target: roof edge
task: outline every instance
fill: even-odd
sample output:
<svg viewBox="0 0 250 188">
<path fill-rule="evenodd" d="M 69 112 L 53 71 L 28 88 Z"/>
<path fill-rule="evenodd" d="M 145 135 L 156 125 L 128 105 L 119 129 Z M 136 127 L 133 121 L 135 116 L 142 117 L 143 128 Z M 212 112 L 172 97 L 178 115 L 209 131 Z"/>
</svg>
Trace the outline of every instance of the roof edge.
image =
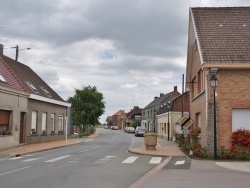
<svg viewBox="0 0 250 188">
<path fill-rule="evenodd" d="M 53 99 L 51 99 L 44 97 L 32 94 L 30 94 L 29 97 L 31 99 L 37 100 L 50 103 L 59 105 L 67 107 L 71 107 L 71 104 L 69 103 L 64 102 L 55 100 Z"/>
</svg>

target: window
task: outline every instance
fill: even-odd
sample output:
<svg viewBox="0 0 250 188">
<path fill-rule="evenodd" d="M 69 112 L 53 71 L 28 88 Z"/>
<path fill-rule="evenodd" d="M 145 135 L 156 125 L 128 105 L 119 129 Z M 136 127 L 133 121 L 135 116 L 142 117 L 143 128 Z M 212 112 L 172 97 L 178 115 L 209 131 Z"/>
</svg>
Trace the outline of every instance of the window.
<svg viewBox="0 0 250 188">
<path fill-rule="evenodd" d="M 197 83 L 196 80 L 196 76 L 195 76 L 192 81 L 192 91 L 191 95 L 192 93 L 192 98 L 193 98 L 197 95 L 197 91 L 196 84 Z"/>
<path fill-rule="evenodd" d="M 47 129 L 47 113 L 42 113 L 42 131 L 46 131 Z"/>
<path fill-rule="evenodd" d="M 9 122 L 10 116 L 11 111 L 1 110 L 0 111 L 0 135 L 8 135 L 10 134 L 10 130 L 11 130 Z"/>
<path fill-rule="evenodd" d="M 64 130 L 63 125 L 63 115 L 59 115 L 59 120 L 58 125 L 59 131 L 63 131 Z"/>
<path fill-rule="evenodd" d="M 1 82 L 5 82 L 6 83 L 7 82 L 3 76 L 1 74 L 0 76 L 0 80 Z"/>
<path fill-rule="evenodd" d="M 201 127 L 201 113 L 196 113 L 195 117 L 196 115 L 195 119 L 196 117 L 196 125 L 199 127 Z"/>
<path fill-rule="evenodd" d="M 48 90 L 44 87 L 41 86 L 41 88 L 45 94 L 49 97 L 51 97 L 51 95 Z"/>
<path fill-rule="evenodd" d="M 36 134 L 37 132 L 37 111 L 32 111 L 32 115 L 31 126 L 31 134 Z"/>
<path fill-rule="evenodd" d="M 36 87 L 30 82 L 26 81 L 26 83 L 30 88 L 33 92 L 38 93 L 38 91 Z"/>
<path fill-rule="evenodd" d="M 54 127 L 55 123 L 55 114 L 51 114 L 51 126 L 50 124 L 51 128 L 51 132 L 55 131 L 55 128 L 54 130 L 55 126 Z"/>
<path fill-rule="evenodd" d="M 250 123 L 249 125 L 250 119 L 250 109 L 233 109 L 232 112 L 232 131 L 234 131 L 238 129 L 243 128 L 249 130 L 250 128 Z"/>
</svg>

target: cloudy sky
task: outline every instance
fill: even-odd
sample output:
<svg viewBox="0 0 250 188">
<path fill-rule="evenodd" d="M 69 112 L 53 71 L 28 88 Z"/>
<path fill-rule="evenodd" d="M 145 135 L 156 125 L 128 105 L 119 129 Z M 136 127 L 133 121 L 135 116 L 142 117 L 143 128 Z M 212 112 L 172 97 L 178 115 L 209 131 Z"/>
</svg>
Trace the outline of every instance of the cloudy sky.
<svg viewBox="0 0 250 188">
<path fill-rule="evenodd" d="M 178 91 L 182 93 L 182 74 L 185 74 L 187 46 L 189 7 L 213 7 L 250 6 L 249 0 L 38 0 L 0 0 L 0 43 L 4 45 L 4 54 L 15 59 L 15 49 L 9 47 L 19 45 L 20 49 L 29 48 L 33 49 L 19 51 L 19 61 L 29 66 L 65 100 L 74 95 L 74 90 L 83 88 L 85 86 L 96 86 L 99 92 L 104 94 L 106 105 L 106 113 L 99 119 L 103 123 L 107 117 L 122 109 L 128 112 L 135 106 L 143 108 L 152 101 L 155 96 L 172 91 L 174 86 L 178 86 Z"/>
</svg>

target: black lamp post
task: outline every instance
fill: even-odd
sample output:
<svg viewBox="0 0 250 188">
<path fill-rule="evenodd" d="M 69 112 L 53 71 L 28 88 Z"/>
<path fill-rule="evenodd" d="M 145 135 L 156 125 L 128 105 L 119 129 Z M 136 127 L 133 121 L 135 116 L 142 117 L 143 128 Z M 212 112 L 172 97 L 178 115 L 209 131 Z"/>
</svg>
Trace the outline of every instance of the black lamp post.
<svg viewBox="0 0 250 188">
<path fill-rule="evenodd" d="M 18 61 L 19 51 L 20 50 L 31 50 L 31 48 L 28 48 L 20 49 L 18 45 L 14 47 L 11 48 L 16 48 L 16 55 L 15 60 Z"/>
<path fill-rule="evenodd" d="M 214 105 L 214 160 L 217 160 L 217 133 L 216 129 L 217 131 L 216 126 L 216 101 L 215 97 L 217 84 L 218 80 L 216 76 L 217 75 L 212 75 L 210 79 L 210 84 L 213 89 L 214 96 L 212 97 L 214 97 L 213 101 Z"/>
<path fill-rule="evenodd" d="M 170 139 L 170 128 L 169 115 L 170 107 L 170 103 L 168 100 L 167 104 L 168 118 L 167 128 L 168 130 L 168 142 Z"/>
</svg>

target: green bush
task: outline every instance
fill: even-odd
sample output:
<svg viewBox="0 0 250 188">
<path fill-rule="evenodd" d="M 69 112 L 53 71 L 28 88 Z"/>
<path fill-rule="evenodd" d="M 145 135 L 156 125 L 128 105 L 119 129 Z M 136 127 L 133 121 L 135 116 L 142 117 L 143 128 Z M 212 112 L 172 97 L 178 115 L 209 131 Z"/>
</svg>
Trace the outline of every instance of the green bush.
<svg viewBox="0 0 250 188">
<path fill-rule="evenodd" d="M 220 148 L 218 151 L 218 158 L 221 159 L 239 160 L 250 160 L 250 149 L 236 149 L 236 148 L 234 145 L 228 149 L 224 148 Z"/>
</svg>

